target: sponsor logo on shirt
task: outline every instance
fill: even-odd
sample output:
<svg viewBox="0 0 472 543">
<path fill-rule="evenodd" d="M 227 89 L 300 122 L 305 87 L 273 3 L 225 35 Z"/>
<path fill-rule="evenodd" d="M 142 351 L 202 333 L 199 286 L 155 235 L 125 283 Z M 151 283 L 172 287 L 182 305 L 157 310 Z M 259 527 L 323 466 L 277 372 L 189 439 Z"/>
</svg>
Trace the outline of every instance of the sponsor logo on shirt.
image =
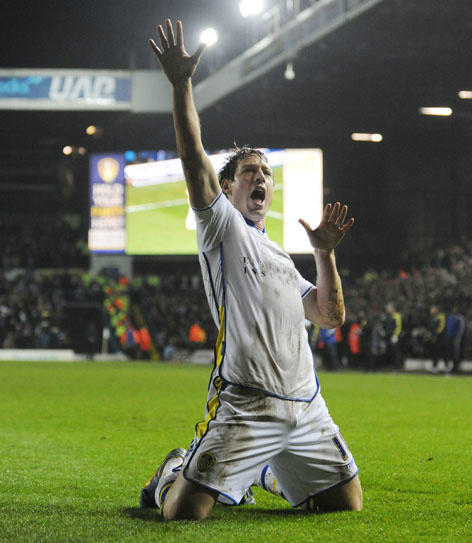
<svg viewBox="0 0 472 543">
<path fill-rule="evenodd" d="M 298 278 L 294 267 L 285 262 L 262 261 L 248 256 L 243 256 L 242 261 L 244 274 L 254 276 L 257 278 L 276 278 L 278 282 L 279 282 L 286 286 L 291 286 L 297 288 L 298 284 Z"/>
</svg>

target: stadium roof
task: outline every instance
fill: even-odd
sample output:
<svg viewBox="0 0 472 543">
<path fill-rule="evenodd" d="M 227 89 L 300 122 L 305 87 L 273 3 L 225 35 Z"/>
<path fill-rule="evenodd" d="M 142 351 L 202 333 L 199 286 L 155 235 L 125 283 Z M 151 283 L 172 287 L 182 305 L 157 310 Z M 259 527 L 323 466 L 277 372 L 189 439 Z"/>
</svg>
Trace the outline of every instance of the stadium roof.
<svg viewBox="0 0 472 543">
<path fill-rule="evenodd" d="M 469 141 L 472 101 L 459 99 L 458 90 L 472 90 L 470 62 L 472 50 L 472 2 L 468 0 L 383 0 L 366 12 L 298 53 L 293 60 L 295 79 L 284 79 L 285 64 L 276 66 L 263 76 L 215 103 L 202 113 L 205 143 L 210 148 L 229 146 L 234 141 L 264 146 L 309 147 L 349 143 L 352 132 L 374 132 L 383 134 L 383 143 L 406 141 L 442 142 Z M 1 68 L 158 69 L 145 40 L 154 34 L 154 26 L 166 16 L 182 18 L 189 50 L 195 49 L 198 31 L 205 26 L 215 26 L 222 36 L 220 44 L 206 51 L 199 70 L 201 78 L 208 74 L 211 67 L 241 52 L 247 36 L 258 31 L 256 22 L 240 17 L 236 0 L 184 0 L 176 1 L 84 0 L 80 2 L 55 2 L 8 0 L 2 4 L 0 23 Z M 32 154 L 44 151 L 60 160 L 63 145 L 84 145 L 88 151 L 101 150 L 174 148 L 174 140 L 170 114 L 134 114 L 127 112 L 61 112 L 1 111 L 0 140 L 2 155 L 21 157 L 24 165 Z M 451 117 L 429 117 L 418 114 L 422 106 L 450 106 L 454 112 Z M 90 138 L 83 132 L 90 123 L 104 128 L 101 137 Z M 0 172 L 4 182 L 11 168 Z"/>
</svg>

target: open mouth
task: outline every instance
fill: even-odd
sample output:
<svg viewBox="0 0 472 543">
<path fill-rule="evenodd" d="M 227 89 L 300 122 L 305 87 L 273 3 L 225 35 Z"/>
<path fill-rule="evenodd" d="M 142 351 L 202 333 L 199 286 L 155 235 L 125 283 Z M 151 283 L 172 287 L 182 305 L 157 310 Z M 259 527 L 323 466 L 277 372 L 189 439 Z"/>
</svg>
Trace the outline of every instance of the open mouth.
<svg viewBox="0 0 472 543">
<path fill-rule="evenodd" d="M 266 194 L 264 189 L 260 187 L 254 189 L 250 196 L 253 201 L 257 203 L 261 204 L 264 202 Z"/>
</svg>

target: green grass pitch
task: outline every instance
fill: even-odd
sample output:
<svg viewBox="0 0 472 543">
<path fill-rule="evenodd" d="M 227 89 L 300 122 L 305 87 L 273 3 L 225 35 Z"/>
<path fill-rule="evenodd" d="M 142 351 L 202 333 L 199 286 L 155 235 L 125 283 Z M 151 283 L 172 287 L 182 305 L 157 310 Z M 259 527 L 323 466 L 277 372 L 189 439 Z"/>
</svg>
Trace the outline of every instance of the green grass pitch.
<svg viewBox="0 0 472 543">
<path fill-rule="evenodd" d="M 356 457 L 365 494 L 364 510 L 359 513 L 336 513 L 317 516 L 290 508 L 284 501 L 256 489 L 257 506 L 232 507 L 216 506 L 208 521 L 163 522 L 156 511 L 141 511 L 137 506 L 140 488 L 169 449 L 190 444 L 194 424 L 202 417 L 210 368 L 183 364 L 139 363 L 92 363 L 4 362 L 0 364 L 0 542 L 202 542 L 408 542 L 472 541 L 472 480 L 470 462 L 472 447 L 471 417 L 472 411 L 471 379 L 389 374 L 321 373 L 322 390 L 332 414 Z"/>
<path fill-rule="evenodd" d="M 128 186 L 126 192 L 126 201 L 127 209 L 126 220 L 127 242 L 126 253 L 131 254 L 197 254 L 196 235 L 194 230 L 188 230 L 185 225 L 189 207 L 185 191 L 185 182 L 183 181 L 140 187 Z M 266 223 L 266 227 L 269 237 L 281 246 L 283 237 L 281 219 L 268 215 Z M 282 206 L 283 190 L 275 190 L 271 210 L 277 215 L 282 213 Z M 274 182 L 277 188 L 282 186 L 282 167 L 275 167 L 274 172 Z"/>
</svg>

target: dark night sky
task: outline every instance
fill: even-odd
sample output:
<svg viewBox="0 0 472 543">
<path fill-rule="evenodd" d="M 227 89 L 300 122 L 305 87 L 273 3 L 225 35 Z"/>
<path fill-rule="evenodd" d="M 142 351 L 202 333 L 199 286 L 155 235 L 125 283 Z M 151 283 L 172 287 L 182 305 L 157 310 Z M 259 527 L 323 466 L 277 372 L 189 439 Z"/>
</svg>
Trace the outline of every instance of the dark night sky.
<svg viewBox="0 0 472 543">
<path fill-rule="evenodd" d="M 404 244 L 402 240 L 409 235 L 411 248 L 425 239 L 451 235 L 467 222 L 460 219 L 471 165 L 467 162 L 472 142 L 472 101 L 459 100 L 457 94 L 460 89 L 472 89 L 472 0 L 386 0 L 315 44 L 299 52 L 293 63 L 297 77 L 290 82 L 283 79 L 284 65 L 278 66 L 262 77 L 201 112 L 204 140 L 208 148 L 223 148 L 235 141 L 273 147 L 321 147 L 325 154 L 325 183 L 330 195 L 352 201 L 364 247 L 361 257 L 370 258 L 379 235 L 393 239 L 391 253 Z M 146 41 L 155 34 L 155 25 L 167 17 L 183 19 L 187 48 L 194 51 L 201 28 L 214 25 L 220 32 L 220 42 L 213 50 L 207 50 L 198 73 L 203 78 L 212 60 L 224 60 L 244 49 L 248 33 L 256 32 L 262 20 L 242 20 L 236 0 L 126 0 L 38 1 L 4 0 L 0 9 L 0 68 L 42 68 L 158 69 Z M 35 168 L 39 155 L 51 163 L 62 162 L 61 148 L 64 144 L 86 145 L 89 152 L 133 148 L 174 148 L 171 115 L 138 115 L 130 113 L 66 113 L 0 111 L 0 159 Z M 428 209 L 421 208 L 426 192 L 434 188 L 436 210 L 441 210 L 441 194 L 451 186 L 452 179 L 462 191 L 443 212 L 459 218 L 450 229 L 451 221 L 430 223 Z M 382 132 L 385 140 L 378 146 L 351 143 L 350 134 L 356 131 Z M 425 118 L 417 110 L 424 105 L 453 107 L 454 115 L 449 118 Z M 92 141 L 84 136 L 84 128 L 92 122 L 103 126 L 103 138 Z M 7 170 L 0 167 L 0 183 L 12 183 Z M 388 243 L 380 248 L 388 253 Z"/>
</svg>

